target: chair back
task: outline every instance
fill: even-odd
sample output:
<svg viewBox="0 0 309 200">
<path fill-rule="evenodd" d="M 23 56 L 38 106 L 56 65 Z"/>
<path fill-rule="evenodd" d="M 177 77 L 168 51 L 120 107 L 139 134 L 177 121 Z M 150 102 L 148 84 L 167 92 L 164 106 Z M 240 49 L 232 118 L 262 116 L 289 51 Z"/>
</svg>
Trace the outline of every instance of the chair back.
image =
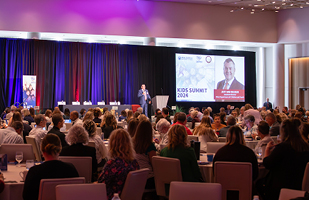
<svg viewBox="0 0 309 200">
<path fill-rule="evenodd" d="M 157 156 L 153 156 L 152 159 L 153 170 L 154 172 L 155 183 L 157 195 L 162 196 L 168 198 L 169 194 L 169 186 L 170 182 L 175 181 L 182 181 L 182 177 L 180 163 L 179 159 L 174 158 L 170 158 Z"/>
<path fill-rule="evenodd" d="M 239 191 L 239 200 L 245 200 L 252 199 L 252 165 L 251 163 L 241 162 L 215 162 L 214 170 L 215 180 L 216 183 L 220 183 L 222 186 L 222 200 L 226 200 L 227 198 L 227 191 L 231 190 L 235 191 Z"/>
<path fill-rule="evenodd" d="M 65 123 L 66 129 L 67 130 L 68 130 L 72 127 L 72 123 Z"/>
<path fill-rule="evenodd" d="M 124 200 L 142 200 L 142 198 L 146 183 L 148 176 L 150 170 L 148 168 L 144 168 L 144 169 L 137 170 L 129 172 L 126 179 L 121 195 L 121 199 Z"/>
<path fill-rule="evenodd" d="M 172 183 L 171 181 L 169 200 L 178 200 L 199 199 L 203 199 L 207 196 L 207 199 L 216 200 L 221 200 L 222 192 L 222 188 L 221 184 L 217 183 L 207 183 L 187 182 L 181 182 L 173 181 Z"/>
<path fill-rule="evenodd" d="M 92 158 L 90 157 L 86 157 L 68 156 L 59 156 L 59 160 L 63 161 L 64 162 L 72 163 L 75 167 L 80 177 L 85 177 L 86 184 L 91 182 L 92 174 Z"/>
<path fill-rule="evenodd" d="M 92 200 L 107 200 L 106 184 L 102 183 L 97 183 L 99 184 L 75 184 L 57 185 L 56 188 L 56 200 L 83 200 L 87 199 Z"/>
<path fill-rule="evenodd" d="M 207 153 L 215 153 L 222 147 L 227 143 L 223 142 L 207 142 Z"/>
<path fill-rule="evenodd" d="M 282 188 L 280 192 L 279 200 L 288 200 L 293 199 L 299 197 L 304 197 L 305 193 L 305 191 L 296 190 L 290 189 Z"/>
<path fill-rule="evenodd" d="M 226 143 L 226 137 L 219 137 L 219 142 L 222 142 Z"/>
<path fill-rule="evenodd" d="M 91 141 L 89 141 L 87 145 L 88 146 L 96 148 L 95 147 L 95 142 Z"/>
<path fill-rule="evenodd" d="M 41 152 L 39 147 L 38 147 L 36 142 L 35 137 L 31 136 L 26 136 L 26 140 L 27 144 L 31 144 L 33 149 L 33 151 L 35 155 L 36 161 L 41 162 L 42 160 Z"/>
<path fill-rule="evenodd" d="M 15 156 L 17 151 L 22 151 L 23 153 L 23 161 L 21 162 L 25 162 L 27 160 L 35 160 L 35 156 L 33 150 L 33 148 L 31 144 L 2 144 L 0 147 L 0 154 L 7 154 L 7 157 L 8 161 L 15 161 Z"/>
<path fill-rule="evenodd" d="M 85 178 L 83 177 L 78 177 L 74 178 L 70 178 L 54 179 L 41 179 L 39 191 L 39 195 L 38 200 L 56 200 L 56 192 L 55 188 L 57 185 L 66 184 L 80 184 L 85 183 Z"/>
<path fill-rule="evenodd" d="M 187 136 L 189 144 L 190 142 L 190 141 L 194 140 L 195 141 L 199 141 L 198 138 L 198 136 L 196 135 L 188 135 L 188 138 Z"/>
<path fill-rule="evenodd" d="M 309 162 L 308 162 L 305 169 L 303 179 L 302 186 L 302 190 L 305 191 L 309 191 Z"/>
</svg>

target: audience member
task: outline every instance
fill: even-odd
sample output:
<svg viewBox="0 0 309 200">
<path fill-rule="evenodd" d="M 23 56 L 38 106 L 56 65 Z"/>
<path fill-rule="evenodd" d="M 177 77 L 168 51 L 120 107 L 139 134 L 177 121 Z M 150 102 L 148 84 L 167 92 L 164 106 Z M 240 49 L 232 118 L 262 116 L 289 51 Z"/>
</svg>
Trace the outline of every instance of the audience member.
<svg viewBox="0 0 309 200">
<path fill-rule="evenodd" d="M 3 140 L 2 144 L 23 144 L 24 142 L 24 141 L 21 135 L 22 135 L 23 130 L 24 126 L 22 122 L 20 121 L 16 121 L 11 123 L 11 126 L 8 127 L 9 131 L 6 134 L 6 135 Z"/>
<path fill-rule="evenodd" d="M 85 120 L 93 120 L 94 118 L 94 116 L 93 111 L 87 111 L 83 119 L 83 123 Z"/>
<path fill-rule="evenodd" d="M 195 107 L 195 110 L 198 111 L 197 117 L 199 120 L 200 122 L 203 116 L 203 113 L 201 112 L 200 111 L 199 107 Z"/>
<path fill-rule="evenodd" d="M 131 137 L 132 139 L 134 136 L 136 131 L 137 125 L 138 127 L 139 121 L 136 119 L 132 118 L 128 124 L 128 130 L 129 134 Z"/>
<path fill-rule="evenodd" d="M 225 110 L 226 115 L 230 115 L 232 112 L 231 105 L 227 105 L 227 110 Z"/>
<path fill-rule="evenodd" d="M 269 142 L 266 147 L 265 154 L 263 161 L 263 165 L 269 170 L 269 174 L 264 179 L 260 179 L 257 183 L 257 188 L 261 197 L 264 199 L 279 199 L 280 190 L 283 188 L 298 190 L 302 190 L 302 183 L 304 172 L 306 166 L 309 161 L 309 145 L 303 140 L 299 131 L 299 126 L 301 125 L 301 121 L 297 119 L 289 119 L 282 122 L 281 129 L 281 138 L 282 142 L 276 145 L 272 142 Z"/>
<path fill-rule="evenodd" d="M 246 104 L 244 109 L 245 109 L 244 113 L 244 117 L 248 116 L 246 115 L 250 115 L 254 116 L 255 120 L 255 122 L 254 122 L 256 125 L 260 123 L 259 122 L 263 119 L 262 118 L 259 111 L 254 109 L 253 109 L 252 105 L 248 104 Z M 244 122 L 243 120 L 243 125 L 245 125 Z"/>
<path fill-rule="evenodd" d="M 207 152 L 207 142 L 216 142 L 218 141 L 218 137 L 215 133 L 210 124 L 210 118 L 206 116 L 204 116 L 200 125 L 194 128 L 193 133 L 193 135 L 197 135 L 199 139 L 200 145 L 200 151 L 203 152 Z"/>
<path fill-rule="evenodd" d="M 24 117 L 23 119 L 28 122 L 28 123 L 30 126 L 33 121 L 34 123 L 34 119 L 31 117 L 30 112 L 27 108 L 24 108 L 22 111 L 22 113 Z"/>
<path fill-rule="evenodd" d="M 86 112 L 86 111 L 83 107 L 80 111 L 79 116 L 78 118 L 82 120 Z M 70 118 L 71 118 L 71 117 L 70 116 Z"/>
<path fill-rule="evenodd" d="M 138 170 L 139 168 L 138 162 L 135 159 L 134 155 L 134 151 L 130 136 L 125 130 L 121 129 L 116 129 L 118 130 L 113 131 L 110 137 L 109 144 L 109 154 L 110 160 L 108 160 L 103 170 L 98 179 L 98 183 L 105 183 L 106 185 L 107 196 L 109 200 L 113 198 L 114 193 L 118 193 L 120 195 L 122 191 L 127 176 L 130 171 Z"/>
<path fill-rule="evenodd" d="M 93 121 L 97 124 L 97 128 L 98 126 L 99 128 L 102 121 L 100 118 L 102 114 L 99 108 L 95 108 L 93 113 L 94 117 Z"/>
<path fill-rule="evenodd" d="M 272 104 L 273 103 L 269 102 L 269 98 L 267 98 L 265 103 L 263 105 L 266 109 L 267 110 L 271 110 L 272 108 Z"/>
<path fill-rule="evenodd" d="M 244 136 L 246 137 L 250 137 L 255 138 L 257 135 L 257 131 L 258 127 L 255 123 L 255 119 L 253 115 L 247 115 L 244 119 L 244 120 L 246 127 L 245 131 L 244 132 Z"/>
<path fill-rule="evenodd" d="M 48 134 L 52 133 L 58 136 L 61 142 L 61 146 L 63 147 L 68 146 L 68 145 L 65 139 L 65 134 L 59 130 L 63 127 L 64 123 L 64 120 L 62 115 L 60 114 L 57 114 L 53 115 L 52 119 L 53 125 L 52 129 L 49 130 Z M 52 126 L 51 124 L 50 126 Z"/>
<path fill-rule="evenodd" d="M 129 110 L 127 114 L 127 117 L 126 120 L 128 124 L 132 118 L 133 120 L 133 111 L 131 110 Z"/>
<path fill-rule="evenodd" d="M 209 112 L 206 108 L 203 113 L 203 115 L 210 118 L 211 123 L 215 122 L 214 121 L 212 117 L 211 117 Z M 203 119 L 203 118 L 202 117 L 202 119 Z M 202 121 L 202 120 L 201 119 L 201 121 Z"/>
<path fill-rule="evenodd" d="M 41 150 L 46 161 L 39 165 L 36 165 L 30 168 L 25 180 L 23 194 L 23 200 L 31 200 L 38 199 L 40 184 L 41 179 L 70 178 L 79 176 L 77 171 L 74 166 L 70 163 L 66 163 L 58 160 L 59 153 L 61 152 L 61 144 L 60 140 L 58 136 L 54 134 L 49 134 L 44 137 L 42 141 Z"/>
<path fill-rule="evenodd" d="M 70 118 L 72 122 L 72 126 L 79 125 L 81 125 L 82 127 L 83 123 L 83 122 L 80 118 L 79 120 L 79 115 L 77 111 L 72 111 L 70 114 Z"/>
<path fill-rule="evenodd" d="M 67 108 L 65 108 L 63 118 L 66 119 L 70 119 L 70 110 Z"/>
<path fill-rule="evenodd" d="M 245 107 L 243 105 L 240 110 L 240 114 L 238 116 L 238 122 L 243 122 L 244 118 Z"/>
<path fill-rule="evenodd" d="M 189 147 L 188 144 L 187 136 L 186 131 L 183 125 L 177 124 L 173 126 L 169 129 L 168 136 L 168 146 L 161 150 L 161 151 L 160 155 L 165 157 L 176 158 L 180 160 L 181 170 L 182 176 L 182 180 L 186 182 L 197 182 L 202 181 L 202 178 L 200 170 L 198 166 L 196 156 L 193 148 Z M 185 118 L 185 114 L 184 113 L 180 113 L 180 115 L 184 115 L 184 119 Z"/>
<path fill-rule="evenodd" d="M 258 142 L 255 148 L 256 151 L 258 148 L 262 148 L 263 150 L 263 155 L 264 155 L 266 147 L 269 142 L 274 142 L 272 138 L 270 137 L 269 132 L 269 125 L 264 121 L 260 121 L 260 122 L 257 129 L 257 134 L 260 138 L 260 140 L 258 140 Z"/>
<path fill-rule="evenodd" d="M 115 116 L 111 114 L 107 114 L 105 117 L 105 122 L 106 123 L 102 124 L 103 122 L 102 120 L 101 127 L 102 131 L 104 134 L 104 138 L 101 139 L 108 139 L 112 131 L 116 129 L 121 128 L 121 127 L 117 125 L 117 122 Z"/>
<path fill-rule="evenodd" d="M 157 150 L 159 151 L 161 150 L 160 145 L 165 146 L 168 144 L 168 134 L 167 134 L 169 130 L 171 125 L 170 124 L 166 119 L 160 119 L 156 125 L 156 129 L 160 135 L 160 137 L 159 141 L 155 140 L 156 143 L 155 144 Z"/>
<path fill-rule="evenodd" d="M 226 113 L 224 112 L 219 113 L 220 115 L 220 123 L 226 126 L 227 125 L 225 121 L 226 121 Z"/>
<path fill-rule="evenodd" d="M 92 159 L 92 181 L 96 181 L 97 162 L 96 155 L 96 151 L 95 147 L 85 146 L 89 141 L 89 137 L 87 131 L 80 125 L 75 125 L 70 128 L 67 135 L 66 134 L 66 139 L 67 143 L 71 146 L 67 146 L 63 148 L 60 154 L 60 156 L 78 156 L 91 157 Z"/>
<path fill-rule="evenodd" d="M 307 122 L 303 122 L 300 127 L 300 132 L 302 137 L 306 143 L 308 143 L 309 131 L 309 123 Z"/>
<path fill-rule="evenodd" d="M 165 108 L 162 109 L 162 114 L 165 119 L 171 124 L 171 120 L 169 116 L 169 109 L 165 107 Z"/>
<path fill-rule="evenodd" d="M 29 134 L 29 135 L 34 136 L 38 147 L 41 147 L 42 138 L 44 138 L 46 136 L 47 132 L 45 129 L 46 123 L 47 122 L 45 116 L 41 114 L 37 114 L 34 119 L 36 124 L 36 127 L 31 130 Z"/>
<path fill-rule="evenodd" d="M 228 133 L 228 130 L 230 127 L 235 125 L 236 123 L 236 118 L 233 116 L 229 116 L 227 120 L 227 126 L 220 129 L 219 134 L 218 136 L 221 137 L 226 137 L 227 131 Z"/>
<path fill-rule="evenodd" d="M 30 114 L 33 119 L 35 118 L 35 111 L 33 107 L 32 106 L 29 110 Z"/>
<path fill-rule="evenodd" d="M 276 136 L 280 134 L 280 125 L 276 120 L 276 118 L 274 114 L 272 113 L 268 113 L 266 116 L 265 120 L 268 124 L 270 128 L 269 134 L 271 135 L 269 136 Z"/>
<path fill-rule="evenodd" d="M 118 121 L 126 121 L 127 114 L 125 110 L 123 110 L 122 109 L 121 114 L 118 119 Z"/>
<path fill-rule="evenodd" d="M 176 125 L 180 125 L 184 126 L 188 135 L 192 135 L 192 133 L 186 126 L 186 124 L 187 122 L 185 113 L 181 112 L 180 111 L 177 115 L 177 122 L 172 125 L 172 126 Z"/>
<path fill-rule="evenodd" d="M 213 127 L 211 128 L 215 130 L 217 135 L 219 135 L 220 128 L 221 130 L 223 127 L 227 127 L 226 126 L 222 124 L 221 125 L 220 114 L 215 114 L 214 117 L 214 122 L 211 126 Z"/>
</svg>

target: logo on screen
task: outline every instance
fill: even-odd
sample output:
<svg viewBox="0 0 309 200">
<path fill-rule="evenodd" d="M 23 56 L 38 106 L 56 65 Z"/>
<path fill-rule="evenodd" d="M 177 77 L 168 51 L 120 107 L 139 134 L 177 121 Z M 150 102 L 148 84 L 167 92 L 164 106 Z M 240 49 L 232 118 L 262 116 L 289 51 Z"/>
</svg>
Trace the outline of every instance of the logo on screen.
<svg viewBox="0 0 309 200">
<path fill-rule="evenodd" d="M 181 60 L 193 60 L 193 58 L 191 57 L 183 56 L 179 56 L 178 59 Z"/>
<path fill-rule="evenodd" d="M 206 56 L 205 60 L 208 64 L 209 63 L 213 60 L 212 59 L 210 56 Z"/>
<path fill-rule="evenodd" d="M 197 59 L 200 60 L 203 58 L 201 56 L 197 56 Z"/>
</svg>

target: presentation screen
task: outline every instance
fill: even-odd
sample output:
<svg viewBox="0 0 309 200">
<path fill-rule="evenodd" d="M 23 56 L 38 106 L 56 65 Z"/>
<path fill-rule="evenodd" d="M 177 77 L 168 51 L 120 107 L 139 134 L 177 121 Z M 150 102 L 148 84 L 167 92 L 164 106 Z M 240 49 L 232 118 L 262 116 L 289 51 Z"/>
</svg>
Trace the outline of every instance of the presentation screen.
<svg viewBox="0 0 309 200">
<path fill-rule="evenodd" d="M 245 102 L 245 56 L 232 56 L 210 55 L 186 54 L 182 54 L 176 53 L 176 102 L 213 102 L 217 101 L 232 102 Z"/>
</svg>

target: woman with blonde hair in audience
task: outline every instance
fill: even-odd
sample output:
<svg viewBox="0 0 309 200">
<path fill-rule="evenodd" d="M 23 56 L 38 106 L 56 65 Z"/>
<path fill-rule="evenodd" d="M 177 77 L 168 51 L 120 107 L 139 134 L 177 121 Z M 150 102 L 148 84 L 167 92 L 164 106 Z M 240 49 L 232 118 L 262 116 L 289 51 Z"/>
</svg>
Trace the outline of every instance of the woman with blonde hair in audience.
<svg viewBox="0 0 309 200">
<path fill-rule="evenodd" d="M 211 118 L 207 116 L 204 116 L 201 121 L 200 126 L 202 125 L 203 126 L 211 128 Z"/>
<path fill-rule="evenodd" d="M 188 142 L 187 136 L 187 132 L 184 126 L 182 125 L 173 125 L 168 132 L 168 142 L 167 147 L 161 150 L 161 151 L 160 155 L 165 157 L 176 158 L 180 160 L 181 169 L 182 177 L 183 181 L 188 182 L 198 182 L 202 181 L 202 178 L 200 170 L 198 165 L 197 162 L 196 156 L 193 148 L 189 147 Z"/>
<path fill-rule="evenodd" d="M 62 148 L 60 138 L 56 135 L 51 133 L 46 135 L 43 139 L 41 145 L 41 150 L 46 161 L 41 164 L 31 167 L 28 172 L 25 180 L 23 192 L 23 200 L 31 200 L 38 199 L 40 184 L 41 179 L 69 178 L 76 177 L 80 177 L 76 169 L 73 164 L 60 161 L 58 158 Z"/>
<path fill-rule="evenodd" d="M 24 117 L 24 120 L 29 122 L 28 123 L 30 126 L 33 121 L 34 123 L 34 119 L 31 117 L 30 112 L 27 108 L 23 108 L 21 112 Z"/>
<path fill-rule="evenodd" d="M 103 141 L 100 136 L 96 133 L 96 127 L 97 129 L 95 122 L 91 120 L 86 120 L 83 125 L 83 126 L 88 133 L 89 137 L 89 142 L 94 142 L 96 151 L 96 155 L 98 166 L 99 167 L 103 167 L 105 164 L 107 159 L 108 153 L 108 151 Z"/>
<path fill-rule="evenodd" d="M 132 118 L 133 120 L 133 111 L 131 110 L 130 109 L 127 113 L 127 117 L 126 120 L 128 124 Z"/>
<path fill-rule="evenodd" d="M 110 160 L 108 160 L 103 170 L 98 179 L 98 183 L 105 183 L 106 185 L 107 196 L 109 200 L 113 198 L 114 193 L 118 193 L 121 194 L 127 176 L 130 171 L 138 170 L 139 166 L 137 160 L 135 160 L 135 153 L 133 147 L 131 138 L 128 132 L 122 129 L 117 129 L 111 133 L 109 143 L 109 154 Z"/>
<path fill-rule="evenodd" d="M 153 142 L 153 131 L 152 126 L 149 120 L 144 120 L 139 122 L 139 124 L 136 130 L 135 135 L 133 139 L 133 143 L 134 149 L 136 153 L 135 157 L 141 169 L 146 168 L 150 169 L 148 176 L 148 178 L 146 184 L 145 189 L 153 189 L 155 188 L 154 175 L 152 165 L 152 157 L 157 155 L 156 154 L 156 148 Z"/>
<path fill-rule="evenodd" d="M 200 145 L 200 151 L 205 153 L 206 151 L 207 153 L 207 142 L 218 142 L 218 137 L 215 133 L 211 127 L 208 127 L 201 125 L 196 127 L 195 128 L 193 131 L 193 135 L 197 135 L 199 139 Z"/>
<path fill-rule="evenodd" d="M 83 122 L 87 120 L 93 120 L 94 119 L 94 115 L 92 111 L 87 111 L 83 119 Z"/>
<path fill-rule="evenodd" d="M 145 116 L 147 115 L 141 114 L 138 116 L 138 120 L 140 121 L 144 121 L 145 120 L 150 121 L 147 119 L 149 118 Z"/>
<path fill-rule="evenodd" d="M 102 120 L 102 121 L 101 125 L 102 133 L 104 133 L 104 138 L 101 139 L 108 139 L 112 131 L 119 128 L 123 128 L 119 126 L 118 127 L 117 122 L 115 116 L 110 113 L 109 113 L 105 115 L 105 120 Z"/>
<path fill-rule="evenodd" d="M 168 144 L 168 134 L 167 134 L 171 126 L 171 125 L 167 120 L 163 118 L 164 119 L 160 119 L 156 125 L 156 129 L 160 135 L 160 139 L 159 140 L 155 140 L 156 144 L 155 145 L 158 151 L 160 151 L 161 150 L 160 145 L 165 146 Z"/>
<path fill-rule="evenodd" d="M 53 112 L 49 109 L 47 109 L 45 113 L 45 117 L 47 121 L 47 123 L 51 123 L 52 113 Z"/>
</svg>

